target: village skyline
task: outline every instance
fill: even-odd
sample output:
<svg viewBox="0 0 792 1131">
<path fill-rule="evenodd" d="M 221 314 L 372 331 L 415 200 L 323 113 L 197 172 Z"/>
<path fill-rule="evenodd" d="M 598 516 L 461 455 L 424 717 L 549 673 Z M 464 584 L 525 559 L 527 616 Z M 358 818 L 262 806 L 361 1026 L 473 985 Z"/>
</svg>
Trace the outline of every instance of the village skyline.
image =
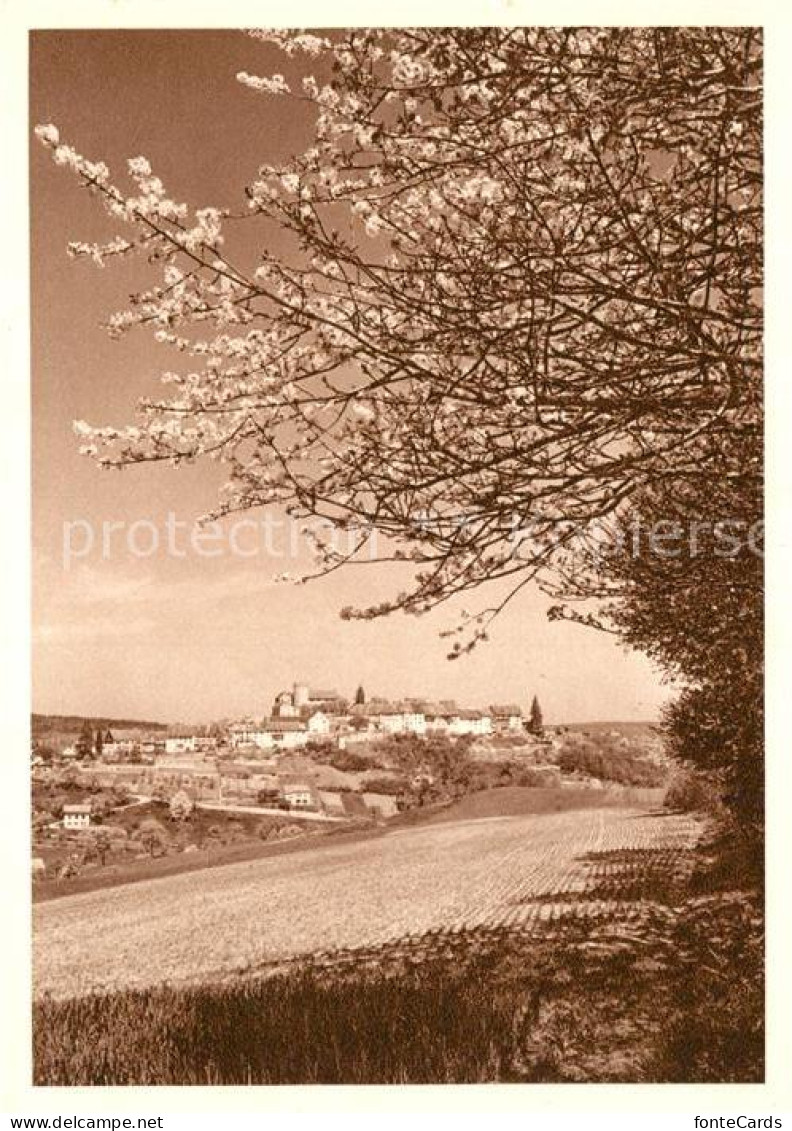
<svg viewBox="0 0 792 1131">
<path fill-rule="evenodd" d="M 516 694 L 499 696 L 497 684 L 489 689 L 482 687 L 475 699 L 444 692 L 442 688 L 435 694 L 415 694 L 400 690 L 396 683 L 368 684 L 359 681 L 350 686 L 326 678 L 308 679 L 300 674 L 294 679 L 283 681 L 282 687 L 271 680 L 258 696 L 236 711 L 192 714 L 174 712 L 167 714 L 139 711 L 83 709 L 80 704 L 57 707 L 44 706 L 33 700 L 32 714 L 39 717 L 83 718 L 112 724 L 114 720 L 143 727 L 151 725 L 172 728 L 191 727 L 202 728 L 244 720 L 259 720 L 271 717 L 273 703 L 284 688 L 299 685 L 308 687 L 329 686 L 351 705 L 362 688 L 366 704 L 395 704 L 404 703 L 433 705 L 444 704 L 467 710 L 486 712 L 495 704 L 515 704 L 527 718 L 534 697 L 540 701 L 546 724 L 552 726 L 580 726 L 590 723 L 617 722 L 654 725 L 660 722 L 662 703 L 653 711 L 620 714 L 607 708 L 609 703 L 604 703 L 601 711 L 584 715 L 560 714 L 552 708 L 559 698 L 552 689 L 546 687 L 543 698 L 541 687 L 533 688 L 527 686 Z M 545 710 L 545 703 L 550 703 L 552 709 Z"/>
</svg>

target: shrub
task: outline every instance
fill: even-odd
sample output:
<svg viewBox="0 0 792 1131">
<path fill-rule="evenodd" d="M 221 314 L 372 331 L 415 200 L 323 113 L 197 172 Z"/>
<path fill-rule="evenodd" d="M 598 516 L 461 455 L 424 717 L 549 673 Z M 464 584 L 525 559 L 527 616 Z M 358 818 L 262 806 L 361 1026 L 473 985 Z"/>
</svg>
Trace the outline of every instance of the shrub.
<svg viewBox="0 0 792 1131">
<path fill-rule="evenodd" d="M 362 791 L 387 795 L 397 796 L 403 792 L 408 788 L 408 783 L 406 779 L 402 777 L 389 777 L 383 776 L 368 778 L 360 787 Z"/>
<path fill-rule="evenodd" d="M 720 805 L 720 789 L 713 777 L 693 770 L 679 772 L 667 788 L 664 798 L 664 807 L 671 810 L 689 812 L 716 812 Z"/>
<path fill-rule="evenodd" d="M 170 843 L 166 829 L 156 818 L 147 818 L 141 821 L 132 838 L 141 845 L 151 857 L 165 854 Z"/>
<path fill-rule="evenodd" d="M 336 769 L 346 772 L 359 772 L 364 770 L 381 768 L 380 763 L 375 759 L 352 751 L 339 749 L 335 751 L 330 759 L 330 765 Z"/>
<path fill-rule="evenodd" d="M 188 794 L 182 789 L 172 797 L 169 805 L 170 815 L 173 820 L 179 822 L 188 820 L 192 816 L 194 809 L 194 803 Z"/>
</svg>

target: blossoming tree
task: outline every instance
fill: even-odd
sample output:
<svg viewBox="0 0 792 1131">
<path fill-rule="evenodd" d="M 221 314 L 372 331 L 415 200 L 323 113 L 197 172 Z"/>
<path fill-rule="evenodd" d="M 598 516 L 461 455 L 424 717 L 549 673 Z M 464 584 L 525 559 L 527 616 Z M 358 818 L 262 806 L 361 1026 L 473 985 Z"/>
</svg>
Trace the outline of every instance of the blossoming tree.
<svg viewBox="0 0 792 1131">
<path fill-rule="evenodd" d="M 466 29 L 362 29 L 325 36 L 284 31 L 251 33 L 283 50 L 289 74 L 302 61 L 300 85 L 281 76 L 237 75 L 252 96 L 305 99 L 316 107 L 313 144 L 284 168 L 265 164 L 245 191 L 250 254 L 231 253 L 224 208 L 190 209 L 171 199 L 144 157 L 129 160 L 130 189 L 62 141 L 54 125 L 38 126 L 37 135 L 101 202 L 117 227 L 102 244 L 73 243 L 71 251 L 98 261 L 142 255 L 151 263 L 151 285 L 109 323 L 113 335 L 148 328 L 180 358 L 163 378 L 172 392 L 141 405 L 138 424 L 121 430 L 78 425 L 86 451 L 105 464 L 216 457 L 230 469 L 215 515 L 279 503 L 301 520 L 324 518 L 355 535 L 346 555 L 317 536 L 319 573 L 363 553 L 373 532 L 386 536 L 387 555 L 415 563 L 414 585 L 380 606 L 345 611 L 354 617 L 423 610 L 489 580 L 509 578 L 507 600 L 533 577 L 551 584 L 570 547 L 657 485 L 759 482 L 759 463 L 737 457 L 761 425 L 761 42 L 751 28 Z M 294 253 L 274 255 L 254 235 L 262 218 L 291 232 Z M 480 639 L 502 602 L 473 620 L 455 655 Z"/>
</svg>

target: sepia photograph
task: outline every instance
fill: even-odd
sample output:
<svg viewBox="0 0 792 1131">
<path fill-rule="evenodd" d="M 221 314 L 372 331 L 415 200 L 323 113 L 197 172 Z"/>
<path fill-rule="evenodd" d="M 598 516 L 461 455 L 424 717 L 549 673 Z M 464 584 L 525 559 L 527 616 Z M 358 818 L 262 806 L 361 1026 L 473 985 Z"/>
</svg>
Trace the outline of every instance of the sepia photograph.
<svg viewBox="0 0 792 1131">
<path fill-rule="evenodd" d="M 32 1083 L 38 1087 L 483 1084 L 764 1084 L 765 1018 L 763 28 L 752 26 L 486 26 L 282 28 L 49 28 L 29 32 L 32 697 L 29 764 L 32 913 Z"/>
</svg>

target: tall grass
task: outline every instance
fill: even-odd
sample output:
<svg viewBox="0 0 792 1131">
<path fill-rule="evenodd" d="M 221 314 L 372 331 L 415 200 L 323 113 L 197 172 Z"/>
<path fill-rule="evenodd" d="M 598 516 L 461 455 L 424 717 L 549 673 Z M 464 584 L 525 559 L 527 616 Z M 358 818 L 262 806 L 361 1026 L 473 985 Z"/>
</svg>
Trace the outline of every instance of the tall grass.
<svg viewBox="0 0 792 1131">
<path fill-rule="evenodd" d="M 762 1080 L 761 915 L 743 896 L 730 900 L 706 898 L 633 940 L 623 929 L 576 925 L 562 938 L 531 940 L 501 932 L 470 932 L 437 959 L 403 944 L 371 966 L 370 959 L 340 967 L 305 966 L 273 976 L 191 988 L 168 987 L 37 1003 L 34 1021 L 34 1079 L 38 1085 L 349 1084 L 630 1081 L 634 1082 L 751 1081 Z"/>
<path fill-rule="evenodd" d="M 124 993 L 108 998 L 88 998 L 38 1009 L 36 1028 L 36 1082 L 56 1084 L 264 1084 L 482 1081 L 499 1077 L 504 1065 L 503 1035 L 509 1030 L 511 1009 L 491 1002 L 485 986 L 467 986 L 452 978 L 410 982 L 373 978 L 324 987 L 309 973 L 227 988 Z"/>
</svg>

